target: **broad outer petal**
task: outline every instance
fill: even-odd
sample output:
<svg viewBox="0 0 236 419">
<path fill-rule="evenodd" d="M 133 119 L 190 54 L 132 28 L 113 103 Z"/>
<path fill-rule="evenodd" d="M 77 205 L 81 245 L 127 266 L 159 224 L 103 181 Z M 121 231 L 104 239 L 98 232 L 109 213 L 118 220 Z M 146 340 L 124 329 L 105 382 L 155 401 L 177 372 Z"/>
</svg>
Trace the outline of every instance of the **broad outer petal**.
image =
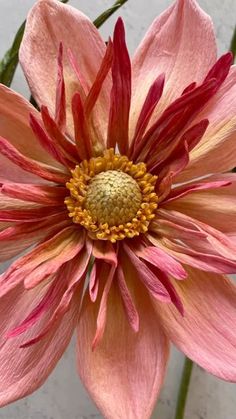
<svg viewBox="0 0 236 419">
<path fill-rule="evenodd" d="M 226 174 L 208 177 L 206 181 L 232 181 L 231 185 L 216 189 L 208 190 L 203 190 L 190 193 L 182 198 L 176 200 L 166 204 L 164 204 L 164 208 L 181 212 L 212 226 L 217 229 L 225 233 L 229 233 L 236 234 L 236 174 L 232 173 Z"/>
<path fill-rule="evenodd" d="M 4 137 L 24 155 L 40 162 L 43 162 L 52 166 L 56 166 L 57 162 L 49 156 L 49 154 L 40 146 L 30 127 L 29 122 L 30 113 L 34 113 L 35 117 L 39 117 L 39 112 L 25 99 L 21 96 L 5 86 L 0 84 L 0 136 Z M 0 154 L 0 178 L 4 177 L 12 181 L 25 182 L 30 181 L 34 184 L 39 178 L 24 171 Z"/>
<path fill-rule="evenodd" d="M 157 310 L 167 335 L 175 345 L 191 359 L 197 363 L 207 371 L 227 381 L 236 381 L 236 286 L 226 277 L 212 273 L 205 273 L 201 271 L 188 268 L 189 276 L 187 280 L 182 282 L 175 282 L 176 289 L 184 305 L 184 317 L 180 315 L 174 306 L 156 303 Z"/>
<path fill-rule="evenodd" d="M 176 182 L 188 181 L 193 178 L 213 173 L 218 173 L 231 170 L 236 166 L 236 85 L 236 66 L 232 66 L 230 70 L 229 74 L 219 90 L 204 109 L 192 123 L 193 125 L 206 117 L 209 121 L 209 125 L 205 134 L 200 142 L 190 153 L 190 162 L 184 171 L 177 177 Z"/>
<path fill-rule="evenodd" d="M 57 72 L 57 59 L 60 42 L 63 42 L 64 58 L 64 74 L 66 89 L 68 120 L 68 128 L 72 133 L 71 100 L 74 92 L 81 89 L 77 78 L 68 60 L 68 48 L 72 51 L 80 69 L 82 86 L 83 90 L 88 90 L 94 80 L 102 60 L 106 48 L 105 44 L 96 28 L 88 18 L 76 9 L 68 5 L 64 5 L 60 2 L 55 0 L 39 0 L 31 10 L 28 16 L 25 33 L 20 50 L 20 61 L 34 97 L 39 105 L 43 104 L 47 106 L 53 115 L 55 111 L 55 103 Z M 104 87 L 101 103 L 101 108 L 105 108 L 107 112 L 110 90 Z"/>
<path fill-rule="evenodd" d="M 157 111 L 158 113 L 174 99 L 180 95 L 186 86 L 193 82 L 201 82 L 210 68 L 216 60 L 216 45 L 212 21 L 209 16 L 204 13 L 194 0 L 177 0 L 174 4 L 164 12 L 154 21 L 136 52 L 133 61 L 133 88 L 132 109 L 131 116 L 132 120 L 131 125 L 134 125 L 149 88 L 158 75 L 165 72 L 166 82 L 163 97 L 158 104 Z"/>
<path fill-rule="evenodd" d="M 168 342 L 158 322 L 150 300 L 144 289 L 137 294 L 135 303 L 140 317 L 140 327 L 137 333 L 132 330 L 124 313 L 118 287 L 113 284 L 108 299 L 107 323 L 103 339 L 96 349 L 92 352 L 91 347 L 95 332 L 98 303 L 91 303 L 87 294 L 82 310 L 78 328 L 78 367 L 81 378 L 98 407 L 106 418 L 127 418 L 132 419 L 149 418 L 164 378 L 165 368 L 168 355 Z"/>
<path fill-rule="evenodd" d="M 69 311 L 67 312 L 62 321 L 56 324 L 45 338 L 37 343 L 27 348 L 20 348 L 21 344 L 33 337 L 40 331 L 44 324 L 40 319 L 29 331 L 18 337 L 7 339 L 3 339 L 7 332 L 20 323 L 35 306 L 44 292 L 38 288 L 31 291 L 25 291 L 21 285 L 19 285 L 7 295 L 1 299 L 0 310 L 0 325 L 1 330 L 0 351 L 0 405 L 1 407 L 31 393 L 41 386 L 53 369 L 65 350 L 71 338 L 77 319 L 78 311 L 78 307 L 75 300 L 73 302 Z"/>
</svg>

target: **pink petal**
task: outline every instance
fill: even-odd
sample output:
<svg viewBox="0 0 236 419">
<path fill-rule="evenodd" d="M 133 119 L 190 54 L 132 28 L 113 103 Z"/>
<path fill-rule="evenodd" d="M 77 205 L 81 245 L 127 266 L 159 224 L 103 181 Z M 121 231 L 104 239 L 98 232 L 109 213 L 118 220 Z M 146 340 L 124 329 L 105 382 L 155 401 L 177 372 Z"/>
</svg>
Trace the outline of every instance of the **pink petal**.
<svg viewBox="0 0 236 419">
<path fill-rule="evenodd" d="M 42 105 L 41 108 L 41 114 L 44 125 L 46 130 L 50 137 L 56 145 L 57 144 L 63 150 L 66 155 L 67 158 L 75 163 L 77 163 L 79 159 L 79 157 L 75 144 L 70 141 L 61 131 L 59 127 L 52 117 L 51 117 L 47 108 L 48 107 L 46 107 Z"/>
<path fill-rule="evenodd" d="M 0 85 L 0 136 L 5 138 L 24 155 L 39 162 L 42 162 L 53 166 L 58 165 L 41 146 L 35 137 L 30 127 L 29 120 L 31 113 L 36 118 L 40 118 L 40 113 L 24 98 L 3 85 Z"/>
<path fill-rule="evenodd" d="M 12 226 L 12 223 L 8 224 L 4 227 L 4 223 L 0 223 L 1 225 L 0 230 L 0 263 L 8 260 L 24 251 L 31 246 L 35 244 L 49 235 L 53 235 L 65 227 L 69 224 L 65 219 L 64 215 L 58 214 L 60 215 L 49 216 L 45 219 L 43 221 L 39 221 L 28 223 L 17 224 Z"/>
<path fill-rule="evenodd" d="M 21 322 L 39 301 L 45 291 L 40 290 L 26 291 L 19 285 L 1 299 L 0 310 L 1 325 L 0 360 L 0 406 L 3 406 L 18 399 L 30 394 L 42 385 L 55 366 L 65 350 L 70 340 L 76 324 L 78 315 L 78 308 L 76 299 L 73 300 L 70 310 L 65 314 L 64 318 L 51 329 L 46 339 L 28 348 L 20 349 L 21 344 L 25 339 L 29 339 L 44 326 L 46 320 L 43 316 L 31 330 L 21 336 L 7 340 L 3 338 L 10 329 Z"/>
<path fill-rule="evenodd" d="M 26 288 L 33 288 L 44 279 L 55 272 L 66 262 L 74 258 L 84 246 L 84 235 L 74 229 L 74 227 L 67 227 L 52 237 L 38 245 L 31 251 L 14 262 L 2 276 L 1 283 L 0 295 L 3 295 L 23 280 Z"/>
<path fill-rule="evenodd" d="M 182 170 L 184 169 L 189 162 L 189 153 L 200 141 L 204 135 L 207 128 L 210 122 L 206 119 L 192 126 L 187 130 L 180 137 L 177 133 L 177 138 L 175 138 L 166 145 L 162 143 L 161 151 L 160 149 L 148 158 L 148 169 L 154 173 L 158 173 L 159 177 L 161 180 L 166 173 L 171 173 L 173 177 Z M 181 169 L 175 170 L 176 163 L 185 153 L 187 158 L 186 161 Z M 185 161 L 185 155 L 184 158 Z"/>
<path fill-rule="evenodd" d="M 92 267 L 89 278 L 89 291 L 90 297 L 92 302 L 95 302 L 97 298 L 99 286 L 99 283 L 98 272 L 101 262 L 99 262 L 95 260 Z"/>
<path fill-rule="evenodd" d="M 230 182 L 230 185 L 215 189 L 209 190 L 194 191 L 191 193 L 165 205 L 166 210 L 167 209 L 175 210 L 188 215 L 193 218 L 199 220 L 216 228 L 217 229 L 226 233 L 232 233 L 236 232 L 236 174 L 232 173 L 208 177 L 204 182 L 208 183 L 209 182 Z"/>
<path fill-rule="evenodd" d="M 201 182 L 190 183 L 186 185 L 182 185 L 175 188 L 171 191 L 167 198 L 163 203 L 163 205 L 169 203 L 174 200 L 181 198 L 196 191 L 206 190 L 217 189 L 223 187 L 228 186 L 232 183 L 230 181 L 220 180 L 218 181 L 213 181 L 209 182 L 205 181 Z"/>
<path fill-rule="evenodd" d="M 104 103 L 103 108 L 99 104 L 99 99 L 102 95 L 104 90 L 104 83 L 110 76 L 110 71 L 112 66 L 113 56 L 113 45 L 111 40 L 109 39 L 107 44 L 107 48 L 100 67 L 96 77 L 91 87 L 85 100 L 85 111 L 87 119 L 91 121 L 90 128 L 92 138 L 93 148 L 95 155 L 99 155 L 104 148 L 105 148 L 107 133 L 109 113 L 108 110 L 108 103 Z"/>
<path fill-rule="evenodd" d="M 72 99 L 72 110 L 74 125 L 74 136 L 78 154 L 82 161 L 83 160 L 91 158 L 93 154 L 92 149 L 92 144 L 90 132 L 86 114 L 85 113 L 85 109 L 80 95 L 77 91 Z"/>
<path fill-rule="evenodd" d="M 187 281 L 176 283 L 177 290 L 184 304 L 185 314 L 183 318 L 175 309 L 169 305 L 161 305 L 156 302 L 157 312 L 161 319 L 166 332 L 169 337 L 175 345 L 189 357 L 209 372 L 227 381 L 236 381 L 236 331 L 235 327 L 236 317 L 236 289 L 234 284 L 227 278 L 213 273 L 204 273 L 198 270 L 188 268 L 189 276 Z"/>
<path fill-rule="evenodd" d="M 23 348 L 33 345 L 39 341 L 47 335 L 54 326 L 65 314 L 69 309 L 72 302 L 74 298 L 76 298 L 76 302 L 78 309 L 79 309 L 83 293 L 84 284 L 86 276 L 86 273 L 91 254 L 91 245 L 90 248 L 85 249 L 77 256 L 72 260 L 62 266 L 58 271 L 55 279 L 58 283 L 59 287 L 55 287 L 57 290 L 57 299 L 60 300 L 53 313 L 40 333 L 31 339 L 24 342 L 21 346 Z M 60 293 L 60 289 L 63 285 L 62 293 Z"/>
<path fill-rule="evenodd" d="M 43 205 L 56 206 L 64 205 L 64 200 L 68 193 L 66 188 L 54 186 L 34 185 L 30 184 L 12 183 L 4 183 L 0 189 L 1 193 L 8 196 L 13 198 L 36 203 Z"/>
<path fill-rule="evenodd" d="M 228 76 L 219 90 L 213 98 L 209 102 L 202 112 L 198 116 L 196 122 L 200 119 L 204 118 L 208 118 L 210 123 L 205 135 L 196 148 L 190 153 L 190 163 L 184 172 L 178 176 L 177 182 L 189 181 L 190 179 L 212 173 L 218 173 L 231 170 L 236 164 L 235 138 L 236 116 L 236 68 L 232 67 Z"/>
<path fill-rule="evenodd" d="M 210 272 L 232 274 L 236 273 L 236 262 L 227 258 L 218 255 L 212 254 L 211 249 L 204 250 L 194 250 L 191 245 L 187 247 L 186 245 L 178 244 L 166 239 L 165 242 L 166 248 L 166 252 L 177 259 L 178 261 L 182 263 L 204 271 Z"/>
<path fill-rule="evenodd" d="M 107 316 L 107 305 L 108 297 L 113 280 L 117 265 L 117 257 L 115 249 L 113 245 L 109 242 L 104 242 L 94 241 L 92 253 L 96 260 L 100 261 L 101 260 L 111 265 L 109 268 L 108 265 L 103 263 L 100 267 L 98 274 L 102 278 L 105 285 L 103 290 L 100 304 L 97 319 L 97 327 L 93 342 L 93 350 L 99 344 L 103 336 L 105 328 Z"/>
<path fill-rule="evenodd" d="M 79 90 L 79 81 L 74 73 L 66 53 L 69 48 L 73 49 L 73 53 L 77 60 L 84 80 L 89 87 L 91 87 L 101 63 L 106 48 L 105 44 L 96 28 L 88 18 L 76 9 L 55 0 L 45 0 L 37 2 L 30 12 L 28 16 L 25 33 L 20 51 L 20 61 L 32 91 L 34 97 L 39 105 L 43 104 L 47 106 L 51 114 L 53 114 L 56 100 L 57 71 L 58 69 L 57 64 L 58 50 L 62 40 L 65 53 L 63 59 L 63 68 L 66 91 L 68 118 L 68 128 L 71 134 L 73 131 L 73 125 L 70 110 L 71 99 L 74 93 Z M 102 108 L 107 107 L 109 102 L 110 82 L 110 77 L 106 81 L 102 94 L 99 100 L 98 110 L 102 110 L 99 115 L 104 121 Z"/>
<path fill-rule="evenodd" d="M 201 82 L 210 68 L 214 63 L 216 59 L 216 45 L 212 22 L 210 18 L 201 9 L 194 0 L 178 0 L 155 20 L 149 29 L 144 39 L 136 51 L 133 61 L 133 79 L 134 77 L 133 90 L 134 94 L 132 100 L 132 126 L 137 119 L 139 111 L 149 88 L 158 74 L 165 73 L 167 83 L 163 100 L 158 108 L 158 114 L 164 106 L 180 95 L 185 88 L 192 82 Z"/>
<path fill-rule="evenodd" d="M 178 233 L 174 227 L 174 235 L 168 234 L 166 239 L 165 233 L 162 229 L 163 237 L 161 237 L 161 229 L 159 232 L 158 221 L 151 226 L 156 235 L 156 237 L 150 234 L 149 238 L 152 243 L 164 250 L 182 263 L 204 270 L 219 273 L 236 273 L 236 247 L 235 243 L 222 233 L 219 231 L 197 220 L 191 218 L 183 214 L 172 211 L 165 211 L 163 210 L 159 212 L 167 219 L 175 219 L 175 224 L 180 226 L 189 223 L 190 226 L 194 226 L 193 232 L 185 230 L 185 234 Z M 199 236 L 197 232 L 203 233 Z M 171 225 L 169 224 L 170 229 L 171 231 Z"/>
<path fill-rule="evenodd" d="M 181 264 L 171 257 L 161 249 L 159 247 L 155 247 L 150 245 L 143 245 L 136 249 L 135 248 L 135 253 L 142 259 L 152 264 L 167 274 L 171 275 L 177 279 L 185 279 L 187 275 L 184 269 Z"/>
<path fill-rule="evenodd" d="M 135 418 L 145 418 L 150 416 L 163 382 L 168 354 L 168 343 L 162 330 L 156 319 L 152 305 L 143 287 L 136 288 L 135 295 L 135 303 L 140 316 L 140 331 L 136 333 L 130 328 L 123 310 L 118 288 L 113 285 L 109 295 L 106 328 L 102 341 L 95 351 L 91 350 L 92 341 L 95 332 L 98 302 L 91 304 L 88 294 L 86 295 L 82 309 L 78 329 L 78 347 L 77 358 L 79 373 L 84 384 L 104 417 Z M 133 282 L 130 276 L 129 281 Z"/>
<path fill-rule="evenodd" d="M 130 265 L 130 271 L 132 268 L 133 275 L 137 277 L 144 285 L 153 297 L 162 300 L 160 301 L 170 302 L 170 297 L 168 292 L 156 275 L 153 273 L 143 261 L 139 259 L 138 255 L 139 255 L 138 251 L 131 249 L 127 244 L 123 244 L 124 252 L 125 250 L 125 255 L 121 253 L 121 260 L 123 265 L 128 264 Z"/>
<path fill-rule="evenodd" d="M 171 299 L 171 301 L 175 306 L 182 316 L 183 314 L 184 316 L 184 309 L 183 304 L 172 282 L 166 274 L 155 266 L 154 266 L 149 263 L 150 264 L 148 264 L 151 270 L 162 283 L 167 290 Z"/>
<path fill-rule="evenodd" d="M 164 74 L 161 74 L 153 83 L 150 88 L 148 92 L 147 96 L 141 109 L 139 117 L 136 126 L 130 149 L 128 154 L 132 156 L 135 147 L 141 139 L 147 127 L 153 112 L 162 95 L 164 86 L 164 82 L 165 78 Z"/>
<path fill-rule="evenodd" d="M 114 29 L 114 37 L 113 41 L 114 47 L 114 54 L 112 70 L 112 78 L 113 82 L 111 94 L 111 100 L 108 131 L 108 141 L 107 148 L 113 147 L 114 149 L 118 145 L 120 153 L 123 154 L 127 153 L 128 144 L 129 114 L 130 110 L 131 90 L 131 65 L 125 39 L 125 31 L 123 22 L 121 18 L 119 18 Z"/>
<path fill-rule="evenodd" d="M 71 165 L 69 161 L 67 161 L 64 151 L 60 146 L 60 145 L 56 143 L 56 145 L 54 142 L 47 133 L 38 119 L 35 118 L 34 115 L 30 114 L 30 125 L 35 135 L 42 147 L 52 158 L 58 162 L 63 166 L 70 168 L 68 169 L 74 168 L 74 165 Z"/>
<path fill-rule="evenodd" d="M 54 182 L 59 183 L 64 183 L 68 180 L 68 176 L 60 170 L 51 167 L 27 157 L 22 154 L 4 138 L 0 136 L 0 153 L 16 165 L 25 171 L 35 175 L 43 179 Z M 4 178 L 7 174 L 3 173 Z M 28 181 L 30 180 L 28 177 Z"/>
<path fill-rule="evenodd" d="M 116 249 L 114 245 L 112 245 L 110 241 L 105 241 L 95 240 L 93 246 L 93 250 L 92 252 L 95 259 L 100 259 L 116 267 L 118 262 L 117 261 Z"/>
<path fill-rule="evenodd" d="M 58 66 L 57 83 L 56 94 L 55 115 L 55 120 L 59 128 L 63 131 L 65 130 L 66 126 L 66 103 L 65 88 L 65 84 L 63 70 L 63 46 L 62 41 L 59 46 L 59 50 L 57 62 Z"/>
<path fill-rule="evenodd" d="M 136 308 L 132 298 L 132 296 L 128 287 L 125 280 L 124 273 L 121 266 L 119 265 L 117 269 L 117 276 L 116 276 L 119 289 L 122 300 L 122 301 L 127 318 L 132 328 L 135 332 L 139 332 L 139 315 Z"/>
<path fill-rule="evenodd" d="M 103 266 L 104 270 L 101 270 L 101 275 L 104 279 L 105 281 L 105 285 L 103 290 L 99 308 L 97 318 L 97 326 L 95 335 L 92 344 L 92 350 L 96 349 L 97 345 L 99 345 L 103 337 L 107 319 L 107 310 L 108 298 L 114 277 L 116 266 L 112 265 L 110 269 L 106 269 L 107 267 L 108 266 Z"/>
<path fill-rule="evenodd" d="M 178 144 L 179 135 L 191 124 L 193 119 L 198 115 L 203 107 L 215 94 L 220 86 L 221 78 L 219 74 L 219 79 L 215 79 L 205 80 L 203 83 L 187 93 L 179 97 L 167 107 L 158 119 L 154 123 L 145 134 L 139 143 L 134 155 L 143 161 L 148 157 L 153 156 L 153 147 L 157 158 L 157 159 L 163 161 L 166 153 L 168 155 L 167 151 L 177 144 Z M 204 133 L 204 124 L 199 133 L 197 132 L 197 137 Z M 206 124 L 207 118 L 202 120 L 198 121 Z M 225 68 L 226 75 L 229 70 L 229 66 Z M 193 136 L 194 146 L 197 143 Z M 191 151 L 192 147 L 190 141 L 189 147 Z M 191 141 L 192 134 L 190 138 Z"/>
</svg>

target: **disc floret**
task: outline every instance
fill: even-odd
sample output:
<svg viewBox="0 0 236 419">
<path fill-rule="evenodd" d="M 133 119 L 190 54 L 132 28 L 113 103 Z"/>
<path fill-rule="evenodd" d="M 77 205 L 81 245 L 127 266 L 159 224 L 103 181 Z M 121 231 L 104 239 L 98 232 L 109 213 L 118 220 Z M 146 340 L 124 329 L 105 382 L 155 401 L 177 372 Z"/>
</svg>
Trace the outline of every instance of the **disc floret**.
<svg viewBox="0 0 236 419">
<path fill-rule="evenodd" d="M 158 198 L 155 192 L 155 185 L 157 177 L 147 173 L 146 166 L 144 163 L 133 164 L 126 156 L 115 154 L 113 149 L 109 149 L 104 152 L 103 156 L 98 157 L 85 160 L 74 168 L 72 172 L 72 177 L 66 185 L 70 192 L 70 196 L 65 199 L 69 214 L 75 224 L 79 224 L 88 230 L 90 237 L 94 239 L 109 240 L 112 242 L 126 238 L 132 238 L 147 231 L 150 222 L 155 216 Z"/>
</svg>

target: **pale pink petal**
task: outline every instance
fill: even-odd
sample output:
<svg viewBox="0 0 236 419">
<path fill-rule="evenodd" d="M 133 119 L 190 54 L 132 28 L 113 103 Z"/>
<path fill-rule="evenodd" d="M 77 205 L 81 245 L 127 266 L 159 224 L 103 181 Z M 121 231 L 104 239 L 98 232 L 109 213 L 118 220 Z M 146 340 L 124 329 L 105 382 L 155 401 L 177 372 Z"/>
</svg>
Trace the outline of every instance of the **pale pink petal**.
<svg viewBox="0 0 236 419">
<path fill-rule="evenodd" d="M 37 176 L 24 170 L 18 165 L 14 163 L 6 157 L 4 156 L 0 153 L 0 182 L 4 177 L 4 180 L 13 181 L 11 182 L 32 183 L 45 183 L 45 181 Z"/>
<path fill-rule="evenodd" d="M 168 204 L 172 201 L 180 198 L 192 193 L 193 192 L 197 191 L 206 190 L 217 189 L 225 186 L 229 186 L 232 182 L 224 180 L 212 181 L 214 180 L 208 181 L 206 180 L 202 182 L 197 182 L 185 184 L 172 189 L 166 200 L 161 204 L 164 205 L 168 203 Z"/>
<path fill-rule="evenodd" d="M 33 245 L 44 239 L 48 235 L 53 235 L 57 234 L 60 230 L 65 228 L 70 222 L 64 221 L 64 214 L 63 217 L 63 221 L 60 214 L 55 216 L 49 216 L 42 221 L 38 221 L 29 223 L 23 223 L 9 226 L 4 230 L 0 232 L 0 262 L 6 261 L 18 255 Z"/>
<path fill-rule="evenodd" d="M 204 13 L 194 0 L 177 0 L 174 4 L 164 12 L 154 21 L 136 52 L 133 61 L 133 79 L 132 120 L 132 127 L 138 117 L 139 112 L 149 88 L 159 74 L 165 73 L 166 77 L 166 84 L 163 98 L 157 108 L 158 114 L 161 109 L 181 94 L 184 89 L 192 82 L 200 83 L 216 60 L 216 45 L 212 22 L 209 16 Z"/>
<path fill-rule="evenodd" d="M 30 114 L 30 124 L 31 128 L 35 135 L 38 141 L 42 147 L 44 151 L 45 151 L 58 163 L 63 167 L 64 166 L 69 169 L 69 170 L 74 168 L 74 164 L 69 160 L 67 159 L 63 149 L 61 148 L 60 144 L 55 144 L 53 139 L 49 136 L 47 132 L 44 128 L 42 122 L 38 119 L 33 116 L 35 115 Z"/>
<path fill-rule="evenodd" d="M 43 384 L 46 379 L 53 369 L 64 352 L 70 340 L 76 324 L 78 315 L 78 307 L 76 299 L 74 299 L 69 310 L 65 315 L 62 320 L 55 325 L 50 331 L 47 338 L 28 348 L 19 348 L 25 339 L 29 339 L 42 328 L 47 320 L 45 316 L 31 329 L 27 333 L 15 338 L 7 339 L 4 337 L 10 329 L 21 322 L 39 301 L 42 297 L 45 291 L 38 289 L 30 291 L 25 291 L 22 286 L 18 286 L 1 299 L 0 310 L 1 337 L 0 346 L 0 407 L 30 394 Z M 48 314 L 50 316 L 50 309 Z"/>
<path fill-rule="evenodd" d="M 218 173 L 230 170 L 236 166 L 236 145 L 235 141 L 236 119 L 236 67 L 232 66 L 229 74 L 219 90 L 216 94 L 210 101 L 194 122 L 197 122 L 203 118 L 209 118 L 209 125 L 203 138 L 190 154 L 190 162 L 187 168 L 177 178 L 177 182 L 189 181 L 193 178 L 213 173 Z"/>
<path fill-rule="evenodd" d="M 174 344 L 189 357 L 209 372 L 227 381 L 236 381 L 236 330 L 235 326 L 236 320 L 236 289 L 234 284 L 227 278 L 213 273 L 204 273 L 198 270 L 188 269 L 189 276 L 187 281 L 175 283 L 178 292 L 182 300 L 184 307 L 184 318 L 179 314 L 175 308 L 169 305 L 156 303 L 157 313 L 160 317 L 166 333 Z"/>
<path fill-rule="evenodd" d="M 196 235 L 194 229 L 192 233 L 185 230 L 185 236 L 173 233 L 173 236 L 169 235 L 165 236 L 165 230 L 163 236 L 160 234 L 157 223 L 156 227 L 152 226 L 154 233 L 149 234 L 149 239 L 152 244 L 161 249 L 181 263 L 206 271 L 220 273 L 236 273 L 236 259 L 235 255 L 236 251 L 236 246 L 234 242 L 218 231 L 210 228 L 206 225 L 200 225 L 200 223 L 192 219 L 191 219 L 197 230 L 204 234 L 201 236 Z M 177 222 L 179 221 L 181 226 L 181 217 L 177 215 L 176 218 Z"/>
<path fill-rule="evenodd" d="M 28 16 L 25 33 L 20 51 L 20 60 L 34 97 L 39 105 L 43 104 L 47 106 L 51 114 L 55 114 L 57 76 L 58 72 L 57 60 L 60 43 L 63 42 L 64 56 L 63 63 L 67 102 L 68 126 L 72 134 L 72 122 L 70 106 L 71 99 L 75 91 L 80 89 L 78 80 L 67 57 L 67 52 L 70 47 L 75 58 L 78 63 L 82 77 L 85 82 L 83 88 L 90 88 L 95 78 L 103 57 L 106 48 L 105 44 L 96 28 L 88 18 L 76 9 L 55 0 L 42 0 L 37 2 L 31 10 Z M 109 102 L 110 84 L 110 78 L 105 80 L 103 92 L 99 100 L 98 110 L 100 110 L 100 119 L 104 120 L 104 107 L 107 108 Z"/>
<path fill-rule="evenodd" d="M 107 314 L 108 298 L 111 288 L 114 277 L 116 267 L 114 264 L 110 269 L 106 269 L 107 267 L 108 266 L 103 266 L 105 269 L 102 269 L 100 274 L 104 281 L 105 281 L 105 285 L 103 290 L 99 308 L 97 318 L 97 324 L 96 331 L 92 344 L 92 350 L 94 351 L 101 341 L 103 337 L 107 319 Z"/>
<path fill-rule="evenodd" d="M 50 156 L 40 145 L 33 132 L 30 126 L 30 114 L 37 118 L 40 118 L 40 114 L 25 98 L 3 85 L 0 85 L 0 136 L 5 138 L 24 155 L 37 161 L 45 163 L 54 166 L 58 164 Z"/>
<path fill-rule="evenodd" d="M 166 364 L 168 356 L 168 343 L 158 322 L 150 300 L 143 288 L 139 286 L 139 290 L 135 295 L 135 302 L 140 318 L 139 332 L 135 333 L 130 327 L 123 309 L 118 289 L 114 284 L 109 294 L 106 330 L 102 340 L 97 348 L 92 352 L 91 347 L 96 327 L 96 322 L 98 303 L 91 304 L 89 296 L 86 295 L 82 309 L 78 329 L 78 343 L 77 358 L 79 373 L 84 384 L 103 415 L 108 418 L 146 418 L 150 417 L 164 378 Z"/>
<path fill-rule="evenodd" d="M 101 262 L 95 260 L 92 267 L 90 274 L 89 281 L 89 290 L 90 298 L 92 302 L 95 302 L 97 298 L 99 286 L 99 282 L 98 273 L 99 266 Z"/>
<path fill-rule="evenodd" d="M 78 230 L 77 232 L 72 225 L 72 227 L 67 227 L 48 239 L 44 241 L 28 253 L 14 262 L 2 276 L 1 279 L 0 295 L 3 295 L 16 285 L 24 281 L 26 288 L 33 288 L 44 279 L 55 272 L 66 262 L 72 259 L 80 252 L 84 245 L 84 235 Z"/>
<path fill-rule="evenodd" d="M 123 307 L 124 305 L 124 310 L 127 316 L 128 322 L 129 320 L 130 325 L 135 332 L 138 332 L 139 328 L 139 315 L 136 308 L 132 298 L 132 296 L 126 283 L 123 270 L 120 264 L 117 269 L 117 274 L 116 276 L 120 294 L 122 299 Z"/>
<path fill-rule="evenodd" d="M 137 247 L 137 250 L 135 247 L 135 254 L 141 259 L 150 263 L 167 274 L 173 276 L 177 279 L 186 279 L 186 273 L 184 269 L 181 264 L 180 264 L 161 249 L 157 247 L 151 246 L 151 242 L 149 244 Z M 128 245 L 126 248 L 128 249 Z"/>
<path fill-rule="evenodd" d="M 30 177 L 33 174 L 43 179 L 54 182 L 59 183 L 65 183 L 68 179 L 68 173 L 66 170 L 63 174 L 64 169 L 62 165 L 59 169 L 36 161 L 24 155 L 8 141 L 4 138 L 0 136 L 0 154 L 7 158 L 12 163 L 25 171 L 31 173 L 27 180 L 31 181 Z M 2 176 L 6 178 L 8 171 L 3 171 Z M 14 175 L 18 175 L 17 172 L 14 168 Z M 8 163 L 4 163 L 3 170 L 7 164 Z M 14 176 L 14 181 L 18 180 Z M 10 176 L 9 180 L 13 179 Z M 31 182 L 34 183 L 34 181 Z"/>
<path fill-rule="evenodd" d="M 62 213 L 66 214 L 66 211 L 62 203 L 57 203 L 50 206 L 44 204 L 39 206 L 39 203 L 33 201 L 26 201 L 22 199 L 24 197 L 14 198 L 9 196 L 3 192 L 4 186 L 0 187 L 0 221 L 24 221 L 28 222 L 32 221 L 41 220 L 52 215 Z M 13 183 L 8 185 L 10 189 L 12 187 L 9 185 L 14 185 Z M 12 194 L 15 192 L 11 190 Z"/>
<path fill-rule="evenodd" d="M 97 279 L 95 282 L 98 283 L 100 276 L 103 282 L 105 283 L 100 303 L 97 319 L 97 327 L 93 342 L 93 350 L 98 345 L 102 338 L 105 328 L 107 316 L 107 305 L 108 297 L 113 280 L 117 265 L 117 257 L 116 252 L 114 246 L 110 242 L 106 241 L 105 242 L 99 241 L 94 241 L 92 253 L 95 258 L 96 262 L 100 260 L 107 263 L 103 263 L 100 266 L 100 270 L 96 273 Z M 110 268 L 108 264 L 111 264 Z M 91 294 L 91 288 L 90 291 Z"/>
<path fill-rule="evenodd" d="M 64 205 L 64 198 L 68 195 L 68 191 L 66 188 L 55 186 L 38 185 L 15 183 L 4 183 L 0 189 L 0 193 L 8 196 L 13 198 L 36 203 L 43 205 L 55 206 Z"/>
<path fill-rule="evenodd" d="M 124 247 L 125 254 L 121 253 L 120 260 L 123 266 L 128 265 L 130 266 L 130 270 L 132 270 L 133 276 L 137 278 L 147 289 L 153 297 L 162 301 L 169 302 L 171 300 L 168 292 L 162 283 L 158 278 L 148 267 L 146 263 L 139 259 L 139 252 L 137 252 L 131 248 L 126 244 L 123 244 L 123 249 Z"/>
<path fill-rule="evenodd" d="M 69 309 L 72 302 L 75 298 L 78 309 L 79 309 L 83 293 L 84 284 L 86 276 L 87 269 L 91 254 L 91 244 L 88 248 L 84 248 L 80 254 L 67 263 L 63 264 L 58 270 L 55 279 L 57 283 L 55 287 L 58 302 L 54 311 L 40 332 L 31 339 L 25 341 L 21 346 L 25 348 L 34 344 L 46 336 L 55 325 L 65 314 Z M 19 333 L 19 329 L 20 327 L 20 334 L 22 325 L 20 326 L 15 332 Z"/>
<path fill-rule="evenodd" d="M 207 178 L 206 182 L 212 181 L 215 182 L 231 182 L 231 185 L 220 188 L 209 190 L 194 191 L 185 196 L 164 205 L 164 208 L 178 211 L 212 226 L 221 231 L 228 233 L 236 233 L 236 174 L 231 173 Z"/>
</svg>

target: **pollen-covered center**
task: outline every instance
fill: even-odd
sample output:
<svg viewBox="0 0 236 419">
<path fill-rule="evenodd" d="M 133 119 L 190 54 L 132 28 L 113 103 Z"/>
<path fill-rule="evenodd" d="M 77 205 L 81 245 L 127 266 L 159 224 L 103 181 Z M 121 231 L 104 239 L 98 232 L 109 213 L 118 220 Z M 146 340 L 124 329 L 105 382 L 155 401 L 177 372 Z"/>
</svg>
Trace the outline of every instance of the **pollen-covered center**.
<svg viewBox="0 0 236 419">
<path fill-rule="evenodd" d="M 155 192 L 155 185 L 157 177 L 147 172 L 145 163 L 140 163 L 134 164 L 125 156 L 115 154 L 113 149 L 105 150 L 103 155 L 89 160 L 85 160 L 75 167 L 72 172 L 72 177 L 66 185 L 70 192 L 70 196 L 65 199 L 69 217 L 71 217 L 74 223 L 79 224 L 88 230 L 89 236 L 94 239 L 115 241 L 127 238 L 131 238 L 147 231 L 150 222 L 155 216 L 158 198 Z"/>
<path fill-rule="evenodd" d="M 89 211 L 93 218 L 93 219 L 102 224 L 106 223 L 110 226 L 117 226 L 121 224 L 124 224 L 132 220 L 136 215 L 142 202 L 142 196 L 140 188 L 137 182 L 129 175 L 121 171 L 109 170 L 108 171 L 99 173 L 91 181 L 88 186 L 84 204 L 85 209 Z"/>
</svg>

